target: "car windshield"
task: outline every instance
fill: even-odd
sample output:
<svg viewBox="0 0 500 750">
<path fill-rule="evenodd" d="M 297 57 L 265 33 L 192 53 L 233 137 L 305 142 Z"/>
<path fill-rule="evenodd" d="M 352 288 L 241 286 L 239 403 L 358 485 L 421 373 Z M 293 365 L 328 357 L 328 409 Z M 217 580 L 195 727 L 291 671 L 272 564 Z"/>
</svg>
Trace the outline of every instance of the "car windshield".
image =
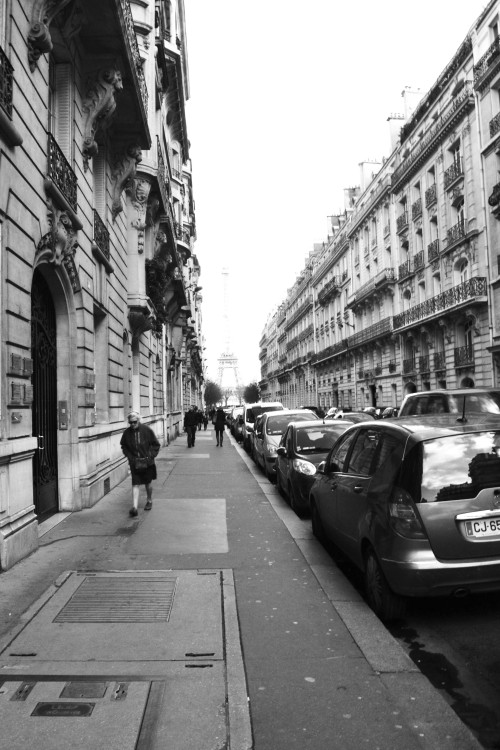
<svg viewBox="0 0 500 750">
<path fill-rule="evenodd" d="M 421 493 L 421 502 L 436 502 L 475 497 L 484 488 L 500 486 L 500 430 L 449 436 L 422 442 L 420 455 L 421 471 L 417 472 L 422 476 Z"/>
<path fill-rule="evenodd" d="M 319 426 L 298 428 L 296 432 L 296 449 L 297 453 L 305 453 L 309 454 L 316 453 L 327 453 L 330 449 L 336 440 L 345 430 L 345 425 L 333 425 L 326 424 Z"/>
<path fill-rule="evenodd" d="M 271 435 L 282 435 L 291 421 L 309 421 L 313 418 L 310 412 L 305 412 L 302 414 L 292 414 L 274 415 L 268 418 L 266 426 L 266 434 Z"/>
</svg>

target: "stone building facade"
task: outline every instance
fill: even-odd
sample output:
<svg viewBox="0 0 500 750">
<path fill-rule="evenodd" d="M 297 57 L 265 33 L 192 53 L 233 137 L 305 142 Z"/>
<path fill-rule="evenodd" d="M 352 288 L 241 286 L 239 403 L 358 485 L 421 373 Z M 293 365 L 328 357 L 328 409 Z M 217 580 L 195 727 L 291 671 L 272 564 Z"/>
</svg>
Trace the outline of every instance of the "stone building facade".
<svg viewBox="0 0 500 750">
<path fill-rule="evenodd" d="M 260 388 L 290 407 L 312 402 L 322 407 L 343 406 L 354 408 L 398 406 L 406 394 L 417 390 L 466 386 L 496 386 L 500 385 L 497 363 L 500 350 L 500 257 L 499 253 L 500 185 L 498 180 L 500 152 L 500 50 L 499 31 L 500 3 L 490 1 L 428 93 L 415 106 L 410 106 L 414 93 L 405 89 L 405 115 L 390 117 L 391 133 L 395 134 L 392 154 L 380 164 L 362 164 L 360 186 L 346 193 L 345 212 L 332 218 L 332 232 L 325 243 L 312 251 L 304 270 L 275 315 L 282 327 L 282 355 L 277 370 L 268 368 Z M 267 347 L 268 335 L 264 330 L 262 346 Z M 298 290 L 307 304 L 298 304 Z"/>
<path fill-rule="evenodd" d="M 194 252 L 195 220 L 185 107 L 189 92 L 183 0 L 84 0 L 4 0 L 0 10 L 0 319 L 2 334 L 0 358 L 0 568 L 7 568 L 37 547 L 39 522 L 54 513 L 90 507 L 127 475 L 127 465 L 118 445 L 128 411 L 138 410 L 164 444 L 178 433 L 186 401 L 200 403 L 203 378 L 199 264 Z"/>
</svg>

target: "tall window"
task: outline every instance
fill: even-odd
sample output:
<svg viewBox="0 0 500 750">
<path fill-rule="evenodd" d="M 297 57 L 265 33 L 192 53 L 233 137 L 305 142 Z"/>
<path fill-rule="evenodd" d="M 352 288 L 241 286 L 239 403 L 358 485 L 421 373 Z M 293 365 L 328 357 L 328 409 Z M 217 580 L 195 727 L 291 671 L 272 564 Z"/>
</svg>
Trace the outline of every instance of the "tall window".
<svg viewBox="0 0 500 750">
<path fill-rule="evenodd" d="M 72 93 L 71 66 L 66 63 L 57 63 L 51 55 L 49 66 L 49 75 L 48 128 L 70 164 L 73 165 L 73 110 Z"/>
</svg>

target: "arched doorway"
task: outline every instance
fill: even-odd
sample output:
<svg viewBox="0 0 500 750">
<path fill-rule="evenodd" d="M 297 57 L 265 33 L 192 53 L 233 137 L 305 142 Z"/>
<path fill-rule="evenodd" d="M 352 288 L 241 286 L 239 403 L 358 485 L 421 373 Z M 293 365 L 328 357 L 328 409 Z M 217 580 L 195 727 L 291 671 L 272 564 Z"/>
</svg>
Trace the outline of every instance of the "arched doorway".
<svg viewBox="0 0 500 750">
<path fill-rule="evenodd" d="M 32 433 L 37 439 L 39 448 L 35 451 L 33 469 L 33 492 L 35 511 L 38 517 L 42 518 L 58 511 L 57 418 L 57 362 L 56 313 L 50 289 L 40 272 L 35 270 L 32 287 L 31 330 L 33 370 L 32 380 L 33 386 Z"/>
</svg>

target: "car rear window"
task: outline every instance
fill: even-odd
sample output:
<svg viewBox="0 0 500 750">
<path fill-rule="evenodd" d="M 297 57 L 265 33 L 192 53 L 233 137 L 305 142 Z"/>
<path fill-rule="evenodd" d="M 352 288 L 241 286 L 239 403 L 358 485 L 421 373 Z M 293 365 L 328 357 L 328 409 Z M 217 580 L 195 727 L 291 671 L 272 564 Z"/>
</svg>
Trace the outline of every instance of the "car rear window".
<svg viewBox="0 0 500 750">
<path fill-rule="evenodd" d="M 258 416 L 264 412 L 271 412 L 284 410 L 282 406 L 271 406 L 267 407 L 263 406 L 258 406 L 247 409 L 246 416 L 246 422 L 254 422 L 257 416 Z"/>
<path fill-rule="evenodd" d="M 418 448 L 421 454 L 420 460 L 415 461 L 416 456 L 413 457 L 415 471 L 422 477 L 420 498 L 413 495 L 415 500 L 423 502 L 437 502 L 475 497 L 484 488 L 500 486 L 500 430 L 448 436 L 423 442 Z M 421 470 L 417 465 L 421 463 Z"/>
<path fill-rule="evenodd" d="M 464 397 L 465 399 L 465 412 L 471 411 L 474 412 L 500 414 L 500 393 L 496 392 L 477 392 L 471 389 L 471 392 L 466 394 L 428 394 L 409 398 L 407 403 L 404 407 L 403 415 L 413 415 L 443 413 L 462 414 L 464 407 Z"/>
<path fill-rule="evenodd" d="M 324 425 L 320 426 L 299 428 L 296 433 L 296 449 L 298 453 L 323 453 L 328 452 L 336 440 L 346 429 L 345 425 Z"/>
<path fill-rule="evenodd" d="M 309 421 L 315 417 L 309 412 L 304 411 L 303 414 L 288 414 L 272 416 L 267 420 L 266 429 L 266 433 L 270 435 L 282 435 L 291 421 Z"/>
</svg>

